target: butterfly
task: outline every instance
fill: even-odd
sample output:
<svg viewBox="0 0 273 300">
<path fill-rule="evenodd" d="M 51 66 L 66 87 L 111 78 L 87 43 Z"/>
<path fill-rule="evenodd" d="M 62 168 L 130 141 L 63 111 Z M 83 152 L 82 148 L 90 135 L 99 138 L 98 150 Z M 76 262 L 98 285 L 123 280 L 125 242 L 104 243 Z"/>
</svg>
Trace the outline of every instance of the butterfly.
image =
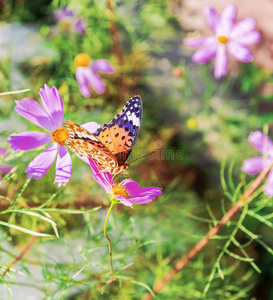
<svg viewBox="0 0 273 300">
<path fill-rule="evenodd" d="M 140 128 L 142 117 L 142 104 L 140 96 L 133 96 L 126 104 L 121 112 L 115 116 L 113 120 L 110 123 L 101 125 L 95 132 L 91 133 L 71 120 L 65 121 L 65 126 L 69 132 L 69 137 L 66 141 L 66 143 L 73 152 L 87 158 L 92 158 L 96 163 L 101 172 L 109 172 L 114 176 L 119 173 L 128 169 L 129 165 L 125 163 L 133 148 Z"/>
</svg>

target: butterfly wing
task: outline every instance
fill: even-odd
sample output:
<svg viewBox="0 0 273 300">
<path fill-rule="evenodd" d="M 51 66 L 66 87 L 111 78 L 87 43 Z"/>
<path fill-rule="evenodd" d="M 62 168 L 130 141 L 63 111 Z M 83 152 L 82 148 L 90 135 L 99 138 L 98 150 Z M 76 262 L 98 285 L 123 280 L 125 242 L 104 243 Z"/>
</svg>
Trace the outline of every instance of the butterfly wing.
<svg viewBox="0 0 273 300">
<path fill-rule="evenodd" d="M 130 154 L 135 143 L 140 128 L 142 117 L 142 102 L 140 96 L 134 96 L 128 101 L 121 112 L 108 124 L 104 124 L 92 134 L 99 139 L 109 150 L 113 154 L 120 165 L 124 164 Z"/>
<path fill-rule="evenodd" d="M 65 122 L 65 126 L 69 132 L 69 139 L 67 139 L 66 143 L 73 152 L 78 154 L 81 156 L 88 158 L 90 157 L 96 161 L 102 169 L 114 168 L 118 165 L 116 157 L 112 154 L 110 150 L 95 136 L 91 133 L 79 125 L 72 121 L 69 120 Z"/>
</svg>

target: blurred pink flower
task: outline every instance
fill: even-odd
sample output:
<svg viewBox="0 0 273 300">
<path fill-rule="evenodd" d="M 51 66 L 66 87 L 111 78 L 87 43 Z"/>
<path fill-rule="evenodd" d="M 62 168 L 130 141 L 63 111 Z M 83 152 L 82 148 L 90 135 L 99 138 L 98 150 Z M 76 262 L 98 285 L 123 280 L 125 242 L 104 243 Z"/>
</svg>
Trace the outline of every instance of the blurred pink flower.
<svg viewBox="0 0 273 300">
<path fill-rule="evenodd" d="M 55 20 L 59 23 L 64 31 L 72 31 L 81 34 L 85 34 L 86 32 L 86 25 L 83 18 L 78 18 L 74 12 L 74 11 L 69 9 L 65 6 L 57 10 L 58 11 L 53 12 L 53 16 Z"/>
<path fill-rule="evenodd" d="M 71 10 L 70 10 L 65 6 L 64 6 L 53 12 L 53 16 L 56 21 L 58 21 L 63 20 L 61 19 L 68 17 L 66 18 L 71 18 L 75 16 L 75 13 Z"/>
<path fill-rule="evenodd" d="M 208 25 L 214 34 L 206 37 L 196 37 L 184 39 L 185 45 L 196 48 L 200 48 L 193 54 L 192 60 L 196 63 L 201 64 L 208 61 L 213 57 L 215 57 L 214 62 L 214 74 L 217 79 L 227 74 L 228 58 L 227 51 L 237 60 L 243 62 L 250 62 L 253 58 L 253 53 L 246 47 L 258 43 L 261 37 L 260 33 L 256 31 L 256 22 L 253 18 L 248 17 L 236 23 L 237 11 L 237 7 L 232 4 L 228 4 L 222 12 L 220 16 L 214 8 L 210 6 L 206 6 L 204 9 L 204 14 Z"/>
<path fill-rule="evenodd" d="M 255 174 L 261 172 L 265 168 L 269 166 L 273 159 L 273 143 L 270 138 L 266 136 L 260 131 L 256 131 L 250 133 L 248 140 L 251 145 L 264 156 L 259 156 L 255 157 L 245 160 L 242 167 L 242 171 L 251 174 Z M 269 197 L 273 197 L 273 171 L 272 169 L 267 177 L 263 192 Z"/>
<path fill-rule="evenodd" d="M 93 172 L 92 176 L 100 185 L 104 190 L 107 193 L 119 201 L 126 206 L 133 206 L 133 204 L 147 204 L 151 202 L 154 198 L 161 195 L 162 188 L 155 187 L 151 187 L 141 188 L 139 184 L 131 179 L 127 179 L 117 184 L 115 184 L 113 177 L 110 173 L 106 172 L 101 172 L 98 168 L 95 162 L 89 157 L 90 167 Z"/>
<path fill-rule="evenodd" d="M 102 94 L 105 90 L 105 86 L 104 82 L 101 77 L 96 72 L 110 73 L 114 73 L 115 71 L 114 67 L 105 59 L 101 59 L 93 61 L 92 62 L 87 54 L 78 54 L 75 59 L 75 63 L 77 67 L 76 73 L 76 77 L 79 87 L 81 94 L 86 98 L 90 97 L 91 93 L 90 87 L 92 87 L 98 94 Z"/>
<path fill-rule="evenodd" d="M 2 175 L 4 175 L 8 173 L 12 170 L 13 167 L 12 166 L 5 163 L 0 163 L 0 183 L 2 179 Z M 0 147 L 0 159 L 2 155 L 3 156 L 5 157 L 7 153 L 7 149 L 3 147 Z"/>
<path fill-rule="evenodd" d="M 66 139 L 68 138 L 68 132 L 66 128 L 62 127 L 64 114 L 62 98 L 56 87 L 49 88 L 45 83 L 44 88 L 40 88 L 40 96 L 44 107 L 34 100 L 29 98 L 25 98 L 21 101 L 15 100 L 16 104 L 15 111 L 20 115 L 34 124 L 42 128 L 51 132 L 50 134 L 42 132 L 30 131 L 24 132 L 10 136 L 11 139 L 6 142 L 10 144 L 10 148 L 14 150 L 30 150 L 39 147 L 48 143 L 52 144 L 31 161 L 24 172 L 29 173 L 28 178 L 33 178 L 38 179 L 45 175 L 57 157 L 56 168 L 56 175 L 54 183 L 57 183 L 59 187 L 64 183 L 65 184 L 68 182 L 71 176 L 72 168 L 72 163 L 70 155 L 64 144 Z"/>
</svg>

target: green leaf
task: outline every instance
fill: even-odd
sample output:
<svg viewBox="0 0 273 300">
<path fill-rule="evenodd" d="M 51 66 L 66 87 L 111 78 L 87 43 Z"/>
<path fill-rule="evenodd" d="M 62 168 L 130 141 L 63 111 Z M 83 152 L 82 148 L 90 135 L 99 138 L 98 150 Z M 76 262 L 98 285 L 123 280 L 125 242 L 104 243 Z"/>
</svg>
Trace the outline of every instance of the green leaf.
<svg viewBox="0 0 273 300">
<path fill-rule="evenodd" d="M 247 214 L 253 217 L 266 225 L 271 228 L 273 228 L 273 224 L 264 218 L 264 217 L 257 214 L 252 211 L 248 211 Z"/>
<path fill-rule="evenodd" d="M 238 260 L 246 262 L 253 262 L 254 260 L 254 259 L 246 257 L 242 257 L 236 254 L 235 254 L 227 249 L 224 249 L 225 253 L 226 253 L 232 257 Z"/>
<path fill-rule="evenodd" d="M 234 158 L 233 160 L 231 160 L 228 170 L 228 182 L 230 187 L 233 192 L 235 188 L 235 186 L 233 180 L 232 174 L 235 163 L 235 162 Z"/>
<path fill-rule="evenodd" d="M 261 240 L 260 239 L 256 239 L 257 242 L 262 246 L 272 255 L 273 255 L 273 249 L 271 248 L 267 245 Z"/>
<path fill-rule="evenodd" d="M 226 159 L 224 159 L 221 164 L 220 175 L 220 179 L 222 187 L 225 192 L 227 191 L 227 185 L 226 185 L 224 172 L 225 172 Z"/>
<path fill-rule="evenodd" d="M 256 235 L 254 234 L 250 231 L 242 224 L 241 223 L 240 228 L 241 230 L 248 235 L 251 239 L 255 240 L 260 237 L 258 236 L 260 235 Z"/>
<path fill-rule="evenodd" d="M 224 275 L 221 268 L 220 263 L 221 262 L 217 262 L 216 266 L 218 271 L 218 273 L 221 279 L 224 280 Z"/>
<path fill-rule="evenodd" d="M 67 214 L 84 214 L 97 211 L 98 210 L 102 207 L 100 206 L 99 206 L 92 209 L 82 210 L 65 209 L 51 208 L 45 208 L 41 209 L 38 207 L 39 208 L 34 208 L 28 209 L 34 211 L 39 211 L 44 212 L 42 211 L 49 212 L 55 212 Z"/>
<path fill-rule="evenodd" d="M 48 213 L 47 215 L 49 216 L 45 217 L 37 213 L 26 210 L 21 210 L 15 209 L 13 210 L 8 210 L 1 212 L 1 214 L 10 213 L 19 213 L 29 215 L 38 218 L 51 224 L 57 238 L 59 238 L 59 236 L 57 228 L 57 224 L 52 220 L 50 215 Z"/>
<path fill-rule="evenodd" d="M 40 233 L 30 230 L 27 229 L 16 225 L 10 224 L 6 222 L 0 221 L 0 225 L 8 227 L 14 229 L 18 230 L 22 232 L 27 233 L 31 235 L 38 236 L 51 236 L 53 235 L 42 233 Z"/>
<path fill-rule="evenodd" d="M 21 210 L 13 209 L 15 210 L 7 211 L 5 212 L 10 213 L 16 212 L 14 213 L 20 213 L 28 215 L 35 217 L 36 217 L 49 223 L 55 226 L 57 226 L 57 224 L 51 219 L 47 217 L 45 217 L 37 213 L 25 210 Z"/>
<path fill-rule="evenodd" d="M 145 283 L 139 282 L 124 276 L 116 276 L 116 278 L 126 280 L 131 282 L 137 285 L 143 286 L 143 287 L 147 289 L 150 294 L 155 298 L 153 299 L 158 299 L 152 289 L 147 285 Z"/>
<path fill-rule="evenodd" d="M 237 246 L 245 257 L 246 258 L 251 259 L 247 253 L 244 249 L 244 248 L 235 238 L 234 236 L 232 239 L 233 243 Z M 255 270 L 259 273 L 261 273 L 261 271 L 258 266 L 253 262 L 255 261 L 251 261 L 250 263 L 254 270 Z M 253 241 L 251 240 L 247 243 L 246 243 L 245 247 L 246 247 Z"/>
<path fill-rule="evenodd" d="M 0 96 L 9 95 L 22 93 L 32 90 L 30 89 L 22 89 L 24 90 L 20 90 L 7 92 L 0 93 Z"/>
<path fill-rule="evenodd" d="M 69 280 L 64 288 L 64 289 L 61 294 L 59 298 L 60 299 L 62 299 L 65 292 L 68 288 L 70 284 L 75 278 L 77 276 L 85 269 L 89 267 L 90 265 L 94 265 L 94 263 L 92 262 L 83 267 L 77 272 L 73 275 L 71 279 Z"/>
<path fill-rule="evenodd" d="M 209 277 L 208 281 L 204 289 L 202 296 L 205 297 L 205 296 L 209 289 L 214 278 L 215 273 L 217 268 L 217 263 L 218 263 L 217 261 L 215 265 L 214 265 Z"/>
<path fill-rule="evenodd" d="M 27 179 L 21 189 L 17 195 L 17 196 L 11 205 L 8 209 L 8 210 L 12 210 L 15 205 L 17 201 L 21 196 L 22 194 L 25 190 L 29 183 L 31 179 Z"/>
<path fill-rule="evenodd" d="M 239 183 L 236 188 L 232 197 L 232 203 L 236 203 L 237 199 L 238 200 L 240 193 L 240 191 L 242 187 L 243 183 Z"/>
<path fill-rule="evenodd" d="M 207 210 L 212 220 L 213 226 L 215 226 L 219 223 L 218 222 L 213 213 L 209 205 L 206 205 Z"/>
<path fill-rule="evenodd" d="M 61 192 L 64 187 L 64 184 L 62 187 L 58 189 L 56 193 L 52 194 L 45 202 L 38 207 L 39 208 L 41 209 L 42 208 L 45 206 L 51 201 Z"/>
</svg>

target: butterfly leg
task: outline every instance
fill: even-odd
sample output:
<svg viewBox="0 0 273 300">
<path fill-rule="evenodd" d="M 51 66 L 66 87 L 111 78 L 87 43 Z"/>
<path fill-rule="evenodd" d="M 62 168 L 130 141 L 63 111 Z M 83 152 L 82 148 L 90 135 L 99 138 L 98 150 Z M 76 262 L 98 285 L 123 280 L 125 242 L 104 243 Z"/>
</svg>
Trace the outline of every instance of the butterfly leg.
<svg viewBox="0 0 273 300">
<path fill-rule="evenodd" d="M 101 170 L 97 173 L 94 175 L 97 175 L 108 172 L 109 171 L 107 171 L 103 169 Z"/>
<path fill-rule="evenodd" d="M 118 178 L 119 180 L 119 176 L 123 176 L 127 178 L 131 178 L 128 171 L 127 170 L 127 174 L 118 174 Z"/>
</svg>

